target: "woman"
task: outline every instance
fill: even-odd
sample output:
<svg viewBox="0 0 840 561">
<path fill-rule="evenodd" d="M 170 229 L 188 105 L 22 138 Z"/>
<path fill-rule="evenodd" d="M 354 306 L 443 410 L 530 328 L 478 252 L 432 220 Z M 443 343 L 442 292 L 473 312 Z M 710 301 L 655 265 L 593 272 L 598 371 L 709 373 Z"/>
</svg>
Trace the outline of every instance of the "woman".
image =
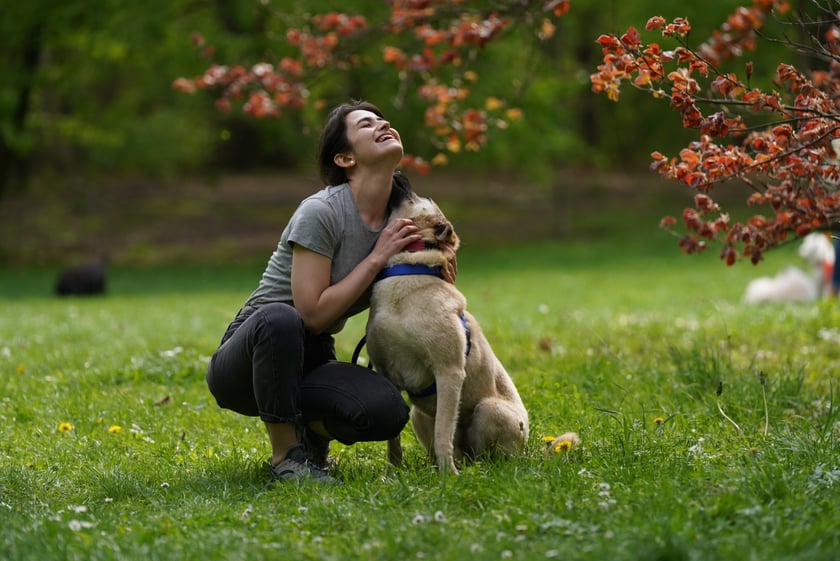
<svg viewBox="0 0 840 561">
<path fill-rule="evenodd" d="M 390 257 L 421 237 L 411 220 L 388 221 L 390 210 L 412 193 L 408 181 L 395 170 L 404 153 L 400 137 L 373 104 L 357 102 L 340 105 L 331 112 L 322 133 L 319 154 L 320 173 L 326 187 L 303 201 L 290 219 L 258 285 L 227 330 L 209 365 L 206 381 L 219 406 L 247 415 L 259 416 L 267 428 L 272 452 L 268 467 L 271 480 L 308 479 L 334 483 L 326 468 L 329 440 L 334 439 L 346 444 L 362 441 L 388 440 L 398 435 L 408 420 L 408 409 L 399 391 L 383 377 L 363 367 L 336 361 L 333 335 L 340 331 L 349 317 L 369 307 L 371 283 Z"/>
</svg>

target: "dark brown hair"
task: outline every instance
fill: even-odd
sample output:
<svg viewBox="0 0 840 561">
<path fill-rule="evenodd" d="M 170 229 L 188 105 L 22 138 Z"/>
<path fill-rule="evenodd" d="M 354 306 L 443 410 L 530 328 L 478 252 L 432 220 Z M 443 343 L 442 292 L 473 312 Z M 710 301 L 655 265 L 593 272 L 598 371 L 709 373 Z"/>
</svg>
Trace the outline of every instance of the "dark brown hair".
<svg viewBox="0 0 840 561">
<path fill-rule="evenodd" d="M 352 101 L 340 105 L 331 110 L 322 131 L 319 144 L 318 161 L 319 173 L 322 180 L 326 185 L 339 185 L 348 181 L 345 169 L 334 162 L 335 156 L 350 149 L 350 144 L 347 137 L 346 116 L 353 111 L 362 110 L 370 111 L 379 117 L 385 118 L 380 109 L 371 103 L 364 101 Z M 396 171 L 393 178 L 391 195 L 388 204 L 391 209 L 399 205 L 402 200 L 412 195 L 413 191 L 408 178 Z"/>
</svg>

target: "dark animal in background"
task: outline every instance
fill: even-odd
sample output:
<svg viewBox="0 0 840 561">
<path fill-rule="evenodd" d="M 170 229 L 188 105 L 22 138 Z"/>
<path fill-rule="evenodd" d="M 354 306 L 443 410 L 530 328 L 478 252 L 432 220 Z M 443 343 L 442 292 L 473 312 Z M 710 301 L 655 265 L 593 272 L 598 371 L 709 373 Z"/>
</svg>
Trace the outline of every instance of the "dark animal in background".
<svg viewBox="0 0 840 561">
<path fill-rule="evenodd" d="M 55 285 L 55 293 L 59 296 L 83 296 L 100 295 L 106 293 L 106 264 L 104 260 L 101 261 L 84 264 L 64 269 L 59 275 Z"/>
</svg>

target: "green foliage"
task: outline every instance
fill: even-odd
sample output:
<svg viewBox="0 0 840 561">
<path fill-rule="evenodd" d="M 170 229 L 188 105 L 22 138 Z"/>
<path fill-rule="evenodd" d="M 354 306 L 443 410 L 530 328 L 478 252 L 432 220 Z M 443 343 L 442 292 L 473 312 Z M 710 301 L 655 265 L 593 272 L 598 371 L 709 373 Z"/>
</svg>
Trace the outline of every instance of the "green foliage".
<svg viewBox="0 0 840 561">
<path fill-rule="evenodd" d="M 467 465 L 459 477 L 440 480 L 408 428 L 404 433 L 406 465 L 398 470 L 387 466 L 383 442 L 332 447 L 344 485 L 336 488 L 292 484 L 266 491 L 262 464 L 268 454 L 265 433 L 259 422 L 218 409 L 203 384 L 205 365 L 228 321 L 256 282 L 260 267 L 114 269 L 108 297 L 58 300 L 46 296 L 51 271 L 0 273 L 4 312 L 0 317 L 0 553 L 8 559 L 392 559 L 396 558 L 473 559 L 832 559 L 840 545 L 836 529 L 840 459 L 837 398 L 840 311 L 834 301 L 811 306 L 743 307 L 738 298 L 755 268 L 721 269 L 714 256 L 675 257 L 669 243 L 629 237 L 620 248 L 609 241 L 572 245 L 551 244 L 462 251 L 458 283 L 499 357 L 510 370 L 531 413 L 532 435 L 527 452 L 514 460 Z M 542 436 L 577 430 L 583 442 L 569 454 L 544 454 Z M 338 338 L 339 356 L 348 359 L 363 330 L 363 318 L 355 318 Z M 772 268 L 792 257 L 780 252 L 767 258 Z"/>
<path fill-rule="evenodd" d="M 242 0 L 204 4 L 183 0 L 136 3 L 84 1 L 69 3 L 38 1 L 8 4 L 0 29 L 0 49 L 8 54 L 0 91 L 0 158 L 4 166 L 13 161 L 38 162 L 37 170 L 126 172 L 171 175 L 215 167 L 236 168 L 310 165 L 323 110 L 283 114 L 280 119 L 258 122 L 242 115 L 219 113 L 209 95 L 188 96 L 171 90 L 174 78 L 201 74 L 209 62 L 191 42 L 192 33 L 201 33 L 216 49 L 213 59 L 222 64 L 273 62 L 294 51 L 284 40 L 286 30 L 307 13 L 346 11 L 363 14 L 372 22 L 381 21 L 388 7 L 380 1 L 341 3 L 326 0 L 290 5 Z M 663 107 L 651 101 L 617 105 L 591 94 L 588 78 L 597 64 L 600 50 L 595 40 L 601 32 L 621 32 L 632 24 L 640 29 L 651 15 L 686 16 L 693 22 L 697 41 L 719 25 L 740 1 L 667 5 L 651 0 L 628 3 L 577 0 L 567 15 L 556 20 L 557 30 L 550 40 L 542 41 L 522 22 L 486 47 L 475 62 L 479 81 L 472 86 L 483 95 L 496 95 L 523 109 L 525 118 L 505 131 L 495 131 L 485 152 L 452 155 L 453 167 L 523 171 L 537 179 L 549 181 L 556 168 L 574 164 L 609 166 L 647 163 L 650 151 L 684 145 L 687 133 L 662 116 Z M 330 106 L 352 97 L 367 98 L 382 106 L 401 132 L 410 152 L 430 153 L 432 140 L 422 131 L 424 104 L 381 59 L 382 45 L 375 34 L 367 34 L 349 49 L 364 62 L 345 72 L 323 72 L 308 85 L 314 99 L 322 99 Z M 776 63 L 787 55 L 770 46 L 749 59 L 756 62 L 756 81 L 771 79 Z M 28 67 L 23 56 L 29 46 L 35 50 L 37 65 Z M 20 105 L 28 92 L 28 109 Z"/>
</svg>

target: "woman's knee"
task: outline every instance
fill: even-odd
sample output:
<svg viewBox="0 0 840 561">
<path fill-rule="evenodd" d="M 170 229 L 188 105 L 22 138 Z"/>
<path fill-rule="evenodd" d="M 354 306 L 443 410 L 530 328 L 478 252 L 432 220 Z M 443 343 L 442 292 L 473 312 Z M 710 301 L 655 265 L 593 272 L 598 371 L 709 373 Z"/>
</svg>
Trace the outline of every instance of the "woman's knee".
<svg viewBox="0 0 840 561">
<path fill-rule="evenodd" d="M 269 327 L 272 333 L 291 334 L 302 334 L 304 330 L 303 321 L 298 311 L 293 307 L 284 303 L 269 303 L 260 307 L 255 314 L 259 316 L 261 325 Z"/>
<path fill-rule="evenodd" d="M 369 434 L 372 436 L 367 440 L 387 440 L 398 436 L 409 420 L 410 414 L 410 409 L 397 389 L 392 392 L 383 392 L 378 399 L 367 404 Z"/>
<path fill-rule="evenodd" d="M 390 381 L 366 368 L 346 363 L 333 362 L 306 373 L 303 389 L 304 401 L 307 405 L 304 417 L 319 418 L 333 437 L 346 444 L 362 441 L 372 441 L 387 440 L 398 435 L 409 420 L 409 409 L 400 392 Z"/>
</svg>

